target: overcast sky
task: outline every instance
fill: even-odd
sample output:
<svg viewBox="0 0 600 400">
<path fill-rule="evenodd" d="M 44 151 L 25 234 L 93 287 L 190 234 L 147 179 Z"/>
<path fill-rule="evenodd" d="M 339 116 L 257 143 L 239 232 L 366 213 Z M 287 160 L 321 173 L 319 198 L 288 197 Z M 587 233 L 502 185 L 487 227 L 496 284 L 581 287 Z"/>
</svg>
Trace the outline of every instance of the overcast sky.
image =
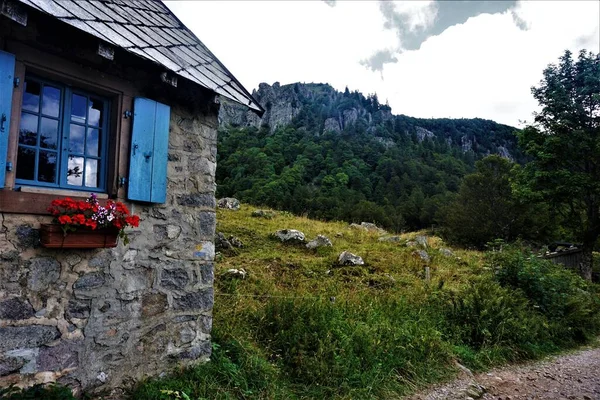
<svg viewBox="0 0 600 400">
<path fill-rule="evenodd" d="M 289 1 L 166 1 L 171 9 L 251 92 L 261 82 L 274 83 L 315 82 L 328 83 L 339 90 L 358 90 L 365 94 L 376 93 L 381 103 L 388 101 L 393 113 L 419 117 L 484 118 L 515 126 L 522 120 L 530 121 L 537 105 L 529 89 L 540 81 L 543 69 L 550 63 L 556 62 L 566 48 L 576 52 L 583 48 L 600 53 L 600 2 L 596 0 L 574 1 L 343 1 L 335 0 Z"/>
</svg>

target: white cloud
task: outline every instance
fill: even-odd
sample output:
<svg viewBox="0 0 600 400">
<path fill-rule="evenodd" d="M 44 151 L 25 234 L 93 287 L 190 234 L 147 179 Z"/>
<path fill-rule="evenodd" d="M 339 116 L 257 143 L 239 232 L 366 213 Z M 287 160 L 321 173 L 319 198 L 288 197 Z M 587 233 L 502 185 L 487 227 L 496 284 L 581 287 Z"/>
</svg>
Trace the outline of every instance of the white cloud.
<svg viewBox="0 0 600 400">
<path fill-rule="evenodd" d="M 321 1 L 225 1 L 170 2 L 166 3 L 176 14 L 215 54 L 248 89 L 252 90 L 260 83 L 326 82 L 342 91 L 346 85 L 352 90 L 357 89 L 366 94 L 376 92 L 381 101 L 389 100 L 394 112 L 419 117 L 482 117 L 513 125 L 524 118 L 530 120 L 536 104 L 530 93 L 530 87 L 538 83 L 546 66 L 556 61 L 566 48 L 576 51 L 583 47 L 596 52 L 600 51 L 598 20 L 600 3 L 588 1 L 522 1 L 513 11 L 530 29 L 522 30 L 515 25 L 511 10 L 501 14 L 481 14 L 426 40 L 419 50 L 394 55 L 399 61 L 395 64 L 386 64 L 381 75 L 362 66 L 360 62 L 381 49 L 397 49 L 398 42 L 395 31 L 384 28 L 384 20 L 376 1 L 337 1 L 334 8 Z M 411 13 L 411 29 L 418 30 L 435 23 L 435 8 L 430 2 L 396 2 L 397 9 Z"/>
</svg>

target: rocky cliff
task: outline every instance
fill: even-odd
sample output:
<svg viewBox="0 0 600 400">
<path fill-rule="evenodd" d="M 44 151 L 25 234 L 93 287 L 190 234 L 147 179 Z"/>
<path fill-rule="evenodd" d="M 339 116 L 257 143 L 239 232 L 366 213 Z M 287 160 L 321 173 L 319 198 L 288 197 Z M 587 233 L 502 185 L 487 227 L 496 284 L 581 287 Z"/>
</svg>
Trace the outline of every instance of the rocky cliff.
<svg viewBox="0 0 600 400">
<path fill-rule="evenodd" d="M 297 83 L 285 85 L 276 82 L 272 85 L 262 83 L 253 91 L 253 95 L 266 110 L 262 119 L 245 107 L 222 100 L 219 116 L 220 127 L 225 128 L 230 126 L 243 127 L 267 128 L 272 132 L 279 128 L 290 125 L 316 135 L 329 131 L 337 133 L 350 132 L 375 136 L 378 140 L 389 144 L 398 141 L 391 132 L 401 132 L 412 137 L 416 142 L 433 141 L 438 140 L 465 153 L 472 152 L 476 155 L 498 154 L 510 160 L 519 160 L 520 156 L 516 148 L 516 141 L 513 133 L 515 128 L 480 119 L 424 119 L 414 118 L 403 115 L 393 115 L 390 107 L 379 103 L 376 95 L 365 96 L 357 91 L 351 92 L 347 89 L 343 92 L 339 92 L 327 84 L 309 84 Z"/>
</svg>

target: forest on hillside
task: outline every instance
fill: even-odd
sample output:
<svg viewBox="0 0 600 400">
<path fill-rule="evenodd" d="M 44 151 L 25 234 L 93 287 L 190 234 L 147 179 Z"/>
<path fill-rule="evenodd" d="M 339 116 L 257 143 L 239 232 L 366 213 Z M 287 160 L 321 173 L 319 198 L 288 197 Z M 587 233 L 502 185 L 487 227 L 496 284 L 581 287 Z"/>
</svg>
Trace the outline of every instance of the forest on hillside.
<svg viewBox="0 0 600 400">
<path fill-rule="evenodd" d="M 273 129 L 265 125 L 258 127 L 222 126 L 219 132 L 217 174 L 218 196 L 232 196 L 249 203 L 268 206 L 319 219 L 355 222 L 368 221 L 394 231 L 411 230 L 438 225 L 440 208 L 452 201 L 464 176 L 474 171 L 475 161 L 489 154 L 497 153 L 501 147 L 518 159 L 523 159 L 516 147 L 515 128 L 480 119 L 419 119 L 401 115 L 392 117 L 389 106 L 379 103 L 376 95 L 365 96 L 357 92 L 337 92 L 327 85 L 303 85 L 301 91 L 295 83 L 294 92 L 299 93 L 300 111 L 289 124 Z M 338 131 L 324 129 L 325 122 L 349 113 L 359 116 Z"/>
</svg>

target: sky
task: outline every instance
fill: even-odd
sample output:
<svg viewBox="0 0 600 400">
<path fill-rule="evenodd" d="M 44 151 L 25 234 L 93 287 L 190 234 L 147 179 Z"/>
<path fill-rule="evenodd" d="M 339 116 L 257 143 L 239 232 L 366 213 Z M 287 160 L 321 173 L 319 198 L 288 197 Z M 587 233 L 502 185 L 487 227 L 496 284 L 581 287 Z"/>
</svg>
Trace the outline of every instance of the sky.
<svg viewBox="0 0 600 400">
<path fill-rule="evenodd" d="M 600 53 L 600 0 L 568 1 L 553 0 L 501 1 L 449 1 L 445 0 L 379 1 L 320 0 L 238 1 L 168 1 L 164 2 L 177 16 L 216 56 L 251 93 L 261 82 L 287 84 L 298 82 L 328 83 L 338 90 L 360 90 L 364 95 L 376 93 L 381 103 L 389 102 L 393 113 L 425 118 L 483 118 L 518 127 L 533 120 L 532 113 L 540 108 L 531 94 L 531 87 L 539 83 L 548 64 L 557 62 L 566 49 L 576 53 L 583 49 Z"/>
</svg>

